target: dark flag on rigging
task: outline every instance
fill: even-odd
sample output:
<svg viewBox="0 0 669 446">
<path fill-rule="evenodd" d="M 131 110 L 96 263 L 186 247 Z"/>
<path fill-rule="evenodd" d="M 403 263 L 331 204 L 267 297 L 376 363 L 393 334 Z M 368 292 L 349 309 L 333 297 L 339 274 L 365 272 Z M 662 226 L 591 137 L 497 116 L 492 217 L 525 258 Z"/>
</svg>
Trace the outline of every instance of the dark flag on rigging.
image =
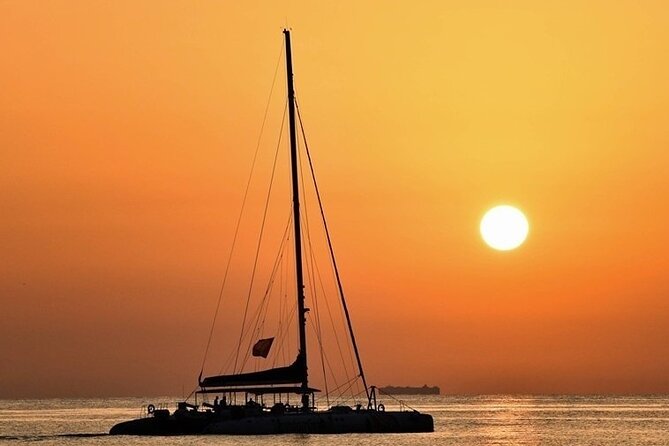
<svg viewBox="0 0 669 446">
<path fill-rule="evenodd" d="M 272 338 L 268 338 L 257 341 L 252 350 L 252 355 L 256 357 L 260 357 L 267 358 L 274 339 L 272 336 Z"/>
</svg>

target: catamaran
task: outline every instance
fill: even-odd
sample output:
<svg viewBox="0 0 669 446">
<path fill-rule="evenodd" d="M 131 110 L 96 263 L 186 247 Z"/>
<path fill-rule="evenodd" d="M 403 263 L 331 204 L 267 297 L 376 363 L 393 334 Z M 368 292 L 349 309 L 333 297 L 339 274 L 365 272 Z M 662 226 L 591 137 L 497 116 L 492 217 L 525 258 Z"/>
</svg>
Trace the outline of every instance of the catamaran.
<svg viewBox="0 0 669 446">
<path fill-rule="evenodd" d="M 327 238 L 327 245 L 330 253 L 349 336 L 355 356 L 355 365 L 364 390 L 364 404 L 359 403 L 352 406 L 340 404 L 321 409 L 316 403 L 316 395 L 319 391 L 310 385 L 307 363 L 307 314 L 309 310 L 305 305 L 305 285 L 303 265 L 303 246 L 300 207 L 300 183 L 298 159 L 295 92 L 293 78 L 290 30 L 284 30 L 287 82 L 287 101 L 290 147 L 295 282 L 298 337 L 298 349 L 295 359 L 288 365 L 255 371 L 199 377 L 197 395 L 217 395 L 213 403 L 194 404 L 187 401 L 179 402 L 175 411 L 148 405 L 145 417 L 119 423 L 111 428 L 110 435 L 193 435 L 216 434 L 247 435 L 301 433 L 325 434 L 430 432 L 434 430 L 432 417 L 401 405 L 400 410 L 390 411 L 377 398 L 377 388 L 367 384 L 343 291 L 319 195 L 318 200 Z M 265 338 L 258 341 L 252 347 L 254 357 L 266 357 L 275 338 Z M 290 403 L 290 395 L 297 396 L 295 405 Z"/>
</svg>

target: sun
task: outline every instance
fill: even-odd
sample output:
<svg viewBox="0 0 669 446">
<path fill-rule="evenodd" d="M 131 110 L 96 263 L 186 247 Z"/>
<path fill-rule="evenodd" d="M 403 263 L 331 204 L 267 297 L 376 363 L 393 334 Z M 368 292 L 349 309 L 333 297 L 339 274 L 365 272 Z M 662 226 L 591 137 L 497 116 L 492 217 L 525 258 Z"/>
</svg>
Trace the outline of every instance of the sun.
<svg viewBox="0 0 669 446">
<path fill-rule="evenodd" d="M 524 214 L 518 209 L 512 206 L 506 205 L 501 205 L 492 208 L 486 212 L 480 223 L 480 231 L 483 239 L 488 245 L 494 249 L 502 251 L 506 251 L 514 249 L 520 246 L 526 240 L 529 230 L 529 224 Z"/>
</svg>

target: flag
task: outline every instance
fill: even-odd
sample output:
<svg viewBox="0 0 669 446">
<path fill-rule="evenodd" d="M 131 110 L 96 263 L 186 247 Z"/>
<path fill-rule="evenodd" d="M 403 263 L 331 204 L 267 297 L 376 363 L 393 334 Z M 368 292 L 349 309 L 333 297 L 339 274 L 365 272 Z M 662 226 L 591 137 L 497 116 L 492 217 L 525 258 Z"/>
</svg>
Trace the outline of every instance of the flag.
<svg viewBox="0 0 669 446">
<path fill-rule="evenodd" d="M 257 341 L 252 350 L 252 355 L 256 357 L 260 357 L 267 358 L 274 339 L 272 336 L 272 338 L 268 338 Z"/>
</svg>

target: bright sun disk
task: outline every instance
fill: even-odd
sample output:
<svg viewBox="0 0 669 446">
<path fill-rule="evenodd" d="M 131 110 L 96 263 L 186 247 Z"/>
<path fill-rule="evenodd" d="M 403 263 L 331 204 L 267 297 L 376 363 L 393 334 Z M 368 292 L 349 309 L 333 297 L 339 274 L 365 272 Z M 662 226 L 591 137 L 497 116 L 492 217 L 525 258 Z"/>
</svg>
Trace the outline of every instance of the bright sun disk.
<svg viewBox="0 0 669 446">
<path fill-rule="evenodd" d="M 523 243 L 528 235 L 529 225 L 525 215 L 518 209 L 512 206 L 506 205 L 501 205 L 493 208 L 486 212 L 480 224 L 480 232 L 485 242 L 491 247 L 497 250 L 505 251 L 515 249 Z"/>
</svg>

